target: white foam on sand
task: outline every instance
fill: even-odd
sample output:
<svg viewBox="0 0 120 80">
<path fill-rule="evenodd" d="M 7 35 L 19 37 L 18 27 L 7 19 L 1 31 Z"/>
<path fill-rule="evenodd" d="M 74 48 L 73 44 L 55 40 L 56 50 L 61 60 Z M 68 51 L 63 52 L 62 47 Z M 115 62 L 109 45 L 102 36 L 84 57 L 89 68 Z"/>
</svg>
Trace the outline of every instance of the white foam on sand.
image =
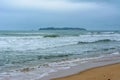
<svg viewBox="0 0 120 80">
<path fill-rule="evenodd" d="M 97 59 L 96 57 L 96 59 L 92 59 L 87 62 L 81 64 L 80 62 L 77 66 L 74 66 L 68 69 L 59 71 L 58 72 L 54 72 L 50 74 L 49 75 L 44 77 L 38 80 L 49 80 L 55 78 L 63 77 L 77 73 L 91 68 L 102 66 L 110 64 L 119 63 L 120 63 L 120 54 L 118 58 L 118 56 L 109 56 L 111 57 L 106 56 L 102 58 Z"/>
<path fill-rule="evenodd" d="M 115 55 L 119 55 L 120 53 L 120 52 L 115 52 L 111 54 Z"/>
<path fill-rule="evenodd" d="M 32 71 L 31 68 L 28 72 L 26 71 L 27 72 L 22 72 L 19 70 L 14 71 L 6 72 L 0 74 L 0 80 L 36 80 L 40 79 L 41 80 L 46 80 L 44 79 L 46 75 L 47 76 L 50 76 L 51 72 L 52 73 L 58 72 L 57 74 L 60 72 L 58 71 L 62 71 L 71 69 L 71 67 L 73 67 L 84 64 L 88 63 L 92 63 L 90 62 L 97 60 L 104 58 L 104 60 L 106 56 L 101 56 L 99 57 L 90 58 L 78 59 L 68 60 L 59 62 L 55 62 L 47 64 L 48 65 L 34 67 L 34 68 Z M 112 54 L 115 55 L 119 53 L 117 53 Z M 108 60 L 109 55 L 107 58 Z"/>
</svg>

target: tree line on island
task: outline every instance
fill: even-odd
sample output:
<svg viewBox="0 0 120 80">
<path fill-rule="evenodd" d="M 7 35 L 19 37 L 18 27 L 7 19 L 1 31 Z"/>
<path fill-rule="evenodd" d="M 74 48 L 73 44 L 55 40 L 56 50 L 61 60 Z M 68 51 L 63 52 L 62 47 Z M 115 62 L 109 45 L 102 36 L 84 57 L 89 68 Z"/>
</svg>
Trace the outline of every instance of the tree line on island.
<svg viewBox="0 0 120 80">
<path fill-rule="evenodd" d="M 52 27 L 48 27 L 46 28 L 39 28 L 39 30 L 81 30 L 86 31 L 86 29 L 84 28 L 72 28 L 68 27 L 58 28 Z"/>
</svg>

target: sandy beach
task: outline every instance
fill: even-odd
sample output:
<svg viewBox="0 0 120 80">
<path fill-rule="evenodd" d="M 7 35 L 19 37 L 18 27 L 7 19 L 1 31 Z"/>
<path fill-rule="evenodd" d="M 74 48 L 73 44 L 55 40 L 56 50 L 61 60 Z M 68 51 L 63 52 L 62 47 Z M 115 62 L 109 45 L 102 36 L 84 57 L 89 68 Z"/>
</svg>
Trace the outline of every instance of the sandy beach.
<svg viewBox="0 0 120 80">
<path fill-rule="evenodd" d="M 68 76 L 61 78 L 51 79 L 54 80 L 120 80 L 120 63 L 115 63 L 117 64 L 104 65 L 106 66 L 98 67 L 94 68 L 83 71 L 73 75 Z"/>
</svg>

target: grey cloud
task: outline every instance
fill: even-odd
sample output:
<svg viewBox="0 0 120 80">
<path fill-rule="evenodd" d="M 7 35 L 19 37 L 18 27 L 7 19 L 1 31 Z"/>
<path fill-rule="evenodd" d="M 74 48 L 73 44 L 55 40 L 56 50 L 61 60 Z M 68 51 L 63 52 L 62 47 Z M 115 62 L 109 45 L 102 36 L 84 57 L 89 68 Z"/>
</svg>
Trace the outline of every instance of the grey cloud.
<svg viewBox="0 0 120 80">
<path fill-rule="evenodd" d="M 61 12 L 53 11 L 55 12 L 48 10 L 49 11 L 43 10 L 37 10 L 17 9 L 12 9 L 5 6 L 0 5 L 0 29 L 33 29 L 37 29 L 42 26 L 43 27 L 52 26 L 63 27 L 67 26 L 74 27 L 83 27 L 89 29 L 102 29 L 109 28 L 114 29 L 114 27 L 118 27 L 115 29 L 120 29 L 120 22 L 119 24 L 120 18 L 120 9 L 119 4 L 120 6 L 120 0 L 66 0 L 66 1 L 79 3 L 80 2 L 93 2 L 102 4 L 102 3 L 106 6 L 102 6 L 102 8 L 98 8 L 94 10 L 80 11 L 79 9 L 75 11 L 67 12 Z M 117 8 L 113 6 L 118 6 Z"/>
<path fill-rule="evenodd" d="M 66 1 L 78 2 L 120 2 L 120 0 L 68 0 Z"/>
</svg>

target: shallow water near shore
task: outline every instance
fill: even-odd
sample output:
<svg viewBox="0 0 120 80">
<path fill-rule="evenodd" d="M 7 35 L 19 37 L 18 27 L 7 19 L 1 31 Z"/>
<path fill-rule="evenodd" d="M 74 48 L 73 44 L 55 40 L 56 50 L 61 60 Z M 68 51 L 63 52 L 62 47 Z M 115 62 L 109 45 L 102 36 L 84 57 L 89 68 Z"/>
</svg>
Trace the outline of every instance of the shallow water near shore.
<svg viewBox="0 0 120 80">
<path fill-rule="evenodd" d="M 46 30 L 43 30 L 39 31 L 0 31 L 0 80 L 32 80 L 39 79 L 47 75 L 52 72 L 55 72 L 60 70 L 69 69 L 70 67 L 78 65 L 78 62 L 83 63 L 84 63 L 90 60 L 103 58 L 104 57 L 113 55 L 119 55 L 120 53 L 120 32 L 118 31 L 89 31 L 69 30 L 64 30 L 60 31 L 58 30 L 54 31 Z"/>
</svg>

